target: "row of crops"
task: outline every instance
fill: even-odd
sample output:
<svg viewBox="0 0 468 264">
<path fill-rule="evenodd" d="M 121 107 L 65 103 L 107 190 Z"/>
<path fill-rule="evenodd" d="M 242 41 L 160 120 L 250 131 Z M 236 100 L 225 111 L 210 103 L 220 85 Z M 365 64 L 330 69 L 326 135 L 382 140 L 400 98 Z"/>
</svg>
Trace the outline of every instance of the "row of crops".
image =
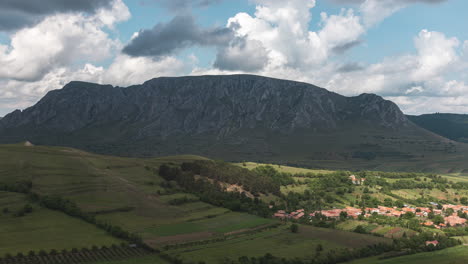
<svg viewBox="0 0 468 264">
<path fill-rule="evenodd" d="M 131 246 L 118 246 L 88 249 L 84 248 L 80 250 L 74 249 L 71 251 L 63 251 L 59 253 L 54 250 L 47 252 L 42 251 L 36 254 L 37 253 L 31 251 L 26 255 L 19 253 L 14 256 L 8 254 L 4 257 L 0 259 L 0 264 L 65 264 L 82 263 L 104 261 L 118 260 L 151 254 L 151 251 L 139 247 Z"/>
</svg>

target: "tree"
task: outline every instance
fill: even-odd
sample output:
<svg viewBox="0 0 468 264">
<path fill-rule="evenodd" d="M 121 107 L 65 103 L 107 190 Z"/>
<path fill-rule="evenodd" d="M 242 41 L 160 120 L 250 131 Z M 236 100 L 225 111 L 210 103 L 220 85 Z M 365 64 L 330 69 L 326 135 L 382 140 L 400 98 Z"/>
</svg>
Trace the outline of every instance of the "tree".
<svg viewBox="0 0 468 264">
<path fill-rule="evenodd" d="M 440 215 L 436 215 L 435 217 L 434 215 L 433 221 L 435 225 L 437 225 L 445 222 L 444 217 Z"/>
<path fill-rule="evenodd" d="M 411 212 L 406 212 L 403 216 L 404 219 L 411 219 L 415 217 L 415 214 Z"/>
<path fill-rule="evenodd" d="M 26 204 L 23 208 L 24 213 L 31 213 L 33 210 L 32 206 L 30 204 Z"/>
<path fill-rule="evenodd" d="M 323 251 L 323 245 L 322 244 L 318 244 L 316 247 L 316 251 L 318 252 Z"/>
<path fill-rule="evenodd" d="M 392 199 L 388 198 L 384 199 L 384 206 L 389 207 L 393 207 L 393 203 Z"/>
<path fill-rule="evenodd" d="M 445 211 L 446 216 L 449 216 L 453 214 L 454 213 L 454 209 L 450 208 L 447 208 Z"/>
<path fill-rule="evenodd" d="M 299 229 L 299 226 L 297 224 L 293 223 L 290 227 L 291 232 L 294 233 L 298 233 Z"/>
<path fill-rule="evenodd" d="M 367 233 L 364 227 L 365 226 L 359 225 L 355 228 L 354 232 L 363 234 Z"/>
<path fill-rule="evenodd" d="M 463 197 L 461 198 L 460 199 L 460 203 L 464 205 L 468 205 L 468 198 L 467 197 Z"/>
<path fill-rule="evenodd" d="M 417 230 L 416 231 L 420 229 L 420 223 L 418 219 L 412 219 L 408 221 L 408 227 L 413 230 Z"/>
<path fill-rule="evenodd" d="M 404 202 L 400 200 L 398 200 L 395 202 L 395 206 L 399 207 L 400 208 L 404 207 Z"/>
<path fill-rule="evenodd" d="M 348 216 L 347 212 L 343 211 L 341 212 L 340 213 L 340 220 L 345 221 Z"/>
</svg>

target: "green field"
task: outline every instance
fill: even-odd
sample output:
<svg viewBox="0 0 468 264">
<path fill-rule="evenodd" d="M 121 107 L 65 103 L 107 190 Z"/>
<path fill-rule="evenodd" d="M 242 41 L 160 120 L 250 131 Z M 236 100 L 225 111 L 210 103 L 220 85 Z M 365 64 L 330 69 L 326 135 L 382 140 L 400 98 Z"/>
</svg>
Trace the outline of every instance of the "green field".
<svg viewBox="0 0 468 264">
<path fill-rule="evenodd" d="M 467 244 L 468 246 L 468 236 L 461 236 L 457 237 L 453 237 L 460 240 L 463 244 Z"/>
<path fill-rule="evenodd" d="M 315 174 L 325 174 L 333 172 L 334 171 L 327 170 L 315 169 L 311 169 L 295 167 L 281 165 L 251 162 L 246 162 L 242 163 L 234 163 L 235 165 L 243 167 L 251 170 L 257 168 L 255 167 L 264 166 L 270 166 L 274 167 L 277 171 L 293 174 L 306 174 L 310 173 Z"/>
<path fill-rule="evenodd" d="M 49 251 L 54 248 L 59 251 L 63 249 L 71 250 L 73 248 L 79 248 L 97 246 L 109 246 L 123 242 L 110 236 L 104 231 L 99 229 L 92 225 L 59 212 L 50 210 L 36 206 L 33 207 L 33 212 L 21 217 L 12 216 L 14 211 L 26 204 L 26 198 L 22 195 L 4 192 L 0 192 L 0 204 L 1 208 L 9 208 L 10 214 L 0 213 L 0 237 L 5 239 L 0 239 L 0 257 L 7 253 L 14 254 L 21 252 L 26 255 L 31 249 L 35 251 L 44 250 Z"/>
<path fill-rule="evenodd" d="M 153 170 L 166 162 L 176 163 L 204 159 L 197 156 L 184 156 L 147 159 L 139 159 L 103 156 L 63 147 L 25 146 L 21 144 L 0 146 L 0 183 L 12 183 L 23 180 L 32 181 L 32 190 L 42 195 L 58 195 L 76 202 L 84 212 L 96 213 L 96 218 L 121 227 L 125 230 L 141 235 L 145 241 L 152 245 L 158 246 L 161 240 L 171 241 L 204 239 L 234 231 L 257 227 L 274 221 L 242 213 L 237 213 L 199 201 L 195 201 L 175 206 L 170 204 L 171 200 L 182 197 L 196 198 L 192 195 L 180 192 L 175 193 L 159 186 L 163 179 Z M 53 248 L 59 250 L 65 248 L 110 244 L 116 241 L 93 226 L 61 214 L 44 209 L 38 209 L 33 213 L 20 219 L 35 222 L 29 227 L 23 223 L 31 232 L 22 233 L 12 230 L 13 241 L 0 240 L 4 252 L 38 250 L 42 248 L 38 246 L 36 237 L 50 237 L 50 245 L 46 243 L 40 244 L 45 249 Z M 1 217 L 1 230 L 23 227 L 13 225 L 13 219 Z M 4 204 L 13 204 L 9 200 L 19 199 L 11 196 L 3 198 Z M 74 230 L 63 233 L 67 229 Z M 31 229 L 38 230 L 37 234 Z M 2 201 L 0 193 L 0 206 Z"/>
<path fill-rule="evenodd" d="M 310 226 L 301 226 L 298 234 L 291 233 L 287 225 L 254 232 L 254 230 L 279 223 L 279 221 L 233 211 L 200 201 L 196 195 L 185 193 L 177 184 L 166 181 L 157 174 L 157 168 L 164 163 L 178 164 L 182 162 L 205 159 L 197 156 L 184 156 L 149 159 L 139 159 L 103 156 L 63 147 L 27 147 L 19 144 L 0 146 L 0 183 L 12 183 L 26 180 L 32 182 L 32 190 L 42 195 L 58 195 L 76 202 L 83 211 L 94 214 L 96 218 L 140 235 L 148 245 L 161 249 L 166 245 L 182 244 L 188 242 L 227 237 L 224 241 L 193 246 L 171 247 L 167 253 L 195 262 L 203 260 L 209 263 L 217 263 L 225 258 L 237 259 L 241 256 L 260 256 L 270 253 L 278 257 L 310 259 L 316 254 L 314 250 L 320 243 L 324 248 L 323 254 L 330 250 L 340 248 L 357 248 L 382 242 L 392 242 L 387 238 L 350 232 L 359 224 L 365 225 L 365 231 L 388 237 L 399 236 L 412 231 L 399 227 L 383 226 L 355 221 L 348 221 L 337 226 L 342 230 L 317 228 Z M 43 208 L 37 203 L 33 205 L 33 212 L 22 217 L 14 217 L 13 213 L 19 210 L 28 202 L 24 194 L 0 192 L 0 209 L 7 208 L 11 212 L 0 214 L 0 237 L 9 239 L 0 239 L 0 254 L 56 249 L 57 250 L 117 244 L 121 242 L 92 225 L 59 212 Z M 365 194 L 380 201 L 396 199 L 379 191 L 379 187 L 351 186 L 350 191 L 339 194 L 334 190 L 328 190 L 323 194 L 332 198 L 325 206 L 343 208 Z M 445 192 L 434 189 L 424 191 L 424 195 L 452 199 L 468 195 L 466 191 L 449 189 Z M 296 178 L 298 184 L 281 187 L 281 191 L 285 194 L 292 192 L 302 193 L 312 187 L 301 178 Z M 326 174 L 333 171 L 315 170 L 273 165 L 278 170 L 290 173 L 303 173 Z M 165 263 L 155 255 L 111 263 Z M 398 195 L 419 199 L 421 190 L 405 190 L 395 190 Z M 280 195 L 260 194 L 261 200 L 282 203 Z M 174 200 L 187 197 L 187 201 L 174 206 Z M 461 175 L 451 175 L 451 180 L 464 181 Z M 263 164 L 246 163 L 249 170 Z M 307 203 L 303 201 L 296 206 L 307 208 Z"/>
<path fill-rule="evenodd" d="M 247 257 L 262 256 L 269 252 L 275 256 L 288 258 L 297 257 L 303 259 L 310 259 L 314 257 L 315 251 L 314 251 L 318 244 L 322 245 L 325 251 L 338 248 L 357 248 L 381 242 L 390 242 L 392 241 L 384 238 L 336 230 L 319 228 L 308 226 L 300 226 L 299 233 L 291 233 L 288 228 L 284 226 L 255 234 L 243 236 L 217 243 L 172 250 L 169 251 L 170 254 L 178 255 L 186 260 L 199 261 L 203 260 L 207 263 L 218 263 L 226 258 L 236 259 L 241 256 L 249 256 Z"/>
<path fill-rule="evenodd" d="M 468 261 L 468 246 L 458 246 L 455 247 L 433 252 L 421 253 L 413 255 L 399 257 L 382 260 L 380 260 L 376 257 L 362 259 L 351 262 L 353 264 L 427 264 L 431 263 L 444 264 L 466 264 Z"/>
<path fill-rule="evenodd" d="M 417 233 L 415 231 L 405 228 L 392 226 L 384 225 L 373 224 L 365 221 L 349 220 L 338 224 L 337 228 L 341 230 L 350 231 L 354 231 L 356 227 L 360 225 L 363 226 L 366 232 L 389 238 L 398 238 L 402 237 L 405 232 L 407 236 L 410 236 Z M 431 232 L 435 232 L 432 229 Z"/>
</svg>

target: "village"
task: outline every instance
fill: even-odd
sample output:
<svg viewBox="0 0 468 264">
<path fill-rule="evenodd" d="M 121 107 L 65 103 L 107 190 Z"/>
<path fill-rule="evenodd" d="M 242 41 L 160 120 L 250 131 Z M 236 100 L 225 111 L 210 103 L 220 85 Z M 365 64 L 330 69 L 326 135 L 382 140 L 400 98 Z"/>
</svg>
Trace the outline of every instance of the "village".
<svg viewBox="0 0 468 264">
<path fill-rule="evenodd" d="M 367 218 L 376 215 L 391 217 L 401 217 L 408 214 L 418 218 L 421 220 L 421 225 L 428 227 L 433 227 L 439 229 L 448 227 L 465 226 L 467 223 L 466 215 L 468 215 L 468 205 L 458 205 L 448 204 L 440 205 L 434 202 L 429 203 L 430 207 L 413 207 L 405 204 L 403 208 L 379 206 L 376 208 L 363 208 L 347 207 L 343 209 L 335 209 L 315 211 L 309 214 L 309 218 L 323 216 L 332 219 L 347 218 L 349 217 L 354 219 L 363 218 Z M 305 209 L 301 209 L 288 213 L 284 210 L 279 210 L 274 214 L 273 218 L 299 220 L 305 216 Z M 353 185 L 363 185 L 366 180 L 365 178 L 359 178 L 352 174 L 349 178 Z M 431 221 L 434 216 L 440 216 L 437 222 Z M 465 218 L 459 215 L 465 216 Z"/>
<path fill-rule="evenodd" d="M 366 218 L 376 215 L 380 215 L 390 217 L 401 217 L 408 213 L 412 213 L 416 217 L 421 218 L 421 224 L 427 227 L 434 227 L 438 229 L 447 227 L 464 226 L 466 225 L 467 219 L 460 217 L 458 213 L 464 214 L 468 214 L 468 206 L 447 204 L 448 205 L 442 205 L 442 209 L 437 209 L 429 207 L 416 207 L 406 206 L 402 208 L 379 206 L 376 208 L 367 208 L 363 209 L 352 207 L 347 207 L 343 209 L 335 209 L 315 211 L 309 214 L 309 217 L 315 217 L 322 216 L 333 219 L 338 219 L 343 216 L 358 219 L 360 216 Z M 283 210 L 278 210 L 274 215 L 274 217 L 284 220 L 289 219 L 299 220 L 305 216 L 305 209 L 301 209 L 288 213 Z M 443 223 L 435 223 L 428 218 L 431 213 L 435 216 L 439 215 L 443 217 Z M 451 215 L 447 215 L 448 212 Z"/>
</svg>

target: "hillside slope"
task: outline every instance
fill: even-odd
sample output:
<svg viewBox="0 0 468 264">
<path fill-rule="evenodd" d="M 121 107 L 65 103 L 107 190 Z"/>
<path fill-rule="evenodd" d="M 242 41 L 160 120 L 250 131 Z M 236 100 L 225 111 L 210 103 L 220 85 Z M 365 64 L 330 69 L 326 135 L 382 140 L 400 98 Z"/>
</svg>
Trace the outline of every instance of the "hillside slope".
<svg viewBox="0 0 468 264">
<path fill-rule="evenodd" d="M 438 113 L 434 114 L 428 114 L 417 116 L 407 116 L 411 121 L 420 126 L 426 129 L 444 137 L 457 141 L 461 142 L 468 143 L 468 115 L 460 114 L 451 114 Z"/>
<path fill-rule="evenodd" d="M 432 165 L 434 159 L 446 159 L 455 160 L 455 164 L 448 165 L 442 170 L 465 169 L 458 165 L 465 147 L 433 134 L 416 126 L 408 120 L 395 104 L 376 95 L 366 94 L 354 97 L 346 97 L 309 84 L 248 75 L 208 76 L 153 79 L 142 84 L 125 88 L 79 82 L 71 82 L 62 89 L 50 92 L 34 106 L 22 111 L 17 110 L 0 120 L 0 143 L 11 143 L 28 140 L 36 144 L 71 146 L 99 153 L 126 156 L 161 156 L 191 153 L 212 158 L 236 161 L 246 160 L 295 164 L 319 167 L 384 169 L 391 164 L 391 169 L 412 169 L 415 163 Z"/>
<path fill-rule="evenodd" d="M 127 231 L 140 235 L 147 244 L 157 246 L 178 239 L 190 240 L 205 239 L 242 229 L 247 229 L 271 223 L 272 219 L 266 219 L 240 212 L 236 212 L 201 201 L 198 197 L 184 191 L 174 183 L 169 183 L 159 176 L 157 171 L 160 165 L 165 163 L 178 164 L 183 162 L 208 161 L 206 158 L 195 156 L 166 157 L 157 159 L 136 159 L 97 155 L 70 148 L 41 146 L 27 146 L 23 144 L 0 145 L 0 205 L 4 205 L 2 197 L 6 195 L 27 195 L 17 193 L 1 192 L 7 186 L 26 184 L 31 187 L 31 192 L 44 196 L 59 197 L 73 201 L 83 212 L 94 215 L 98 220 L 107 222 L 120 227 Z M 22 236 L 20 241 L 29 240 L 28 246 L 37 246 L 36 250 L 42 249 L 39 244 L 50 230 L 49 221 L 53 224 L 58 218 L 36 203 L 32 216 L 42 217 L 41 237 L 37 232 L 30 232 Z M 30 215 L 26 218 L 17 218 L 0 212 L 0 222 L 8 227 L 0 230 L 0 237 L 7 237 L 15 228 L 21 231 L 34 229 L 34 225 L 26 224 L 23 219 L 31 219 Z M 0 254 L 4 254 L 6 250 L 17 248 L 28 248 L 12 241 L 0 241 Z M 97 233 L 95 237 L 96 245 L 101 241 L 112 243 L 112 237 L 99 237 L 97 232 L 89 232 L 88 236 Z M 51 248 L 62 249 L 60 243 L 51 244 Z M 72 245 L 79 247 L 90 246 L 84 242 L 80 245 Z M 13 211 L 13 203 L 9 202 L 7 206 Z M 230 166 L 238 171 L 240 167 Z M 91 228 L 84 226 L 82 230 Z M 58 229 L 50 232 L 63 231 Z M 63 226 L 65 220 L 60 220 Z M 14 237 L 19 237 L 16 232 Z M 70 231 L 70 235 L 76 234 Z"/>
</svg>

